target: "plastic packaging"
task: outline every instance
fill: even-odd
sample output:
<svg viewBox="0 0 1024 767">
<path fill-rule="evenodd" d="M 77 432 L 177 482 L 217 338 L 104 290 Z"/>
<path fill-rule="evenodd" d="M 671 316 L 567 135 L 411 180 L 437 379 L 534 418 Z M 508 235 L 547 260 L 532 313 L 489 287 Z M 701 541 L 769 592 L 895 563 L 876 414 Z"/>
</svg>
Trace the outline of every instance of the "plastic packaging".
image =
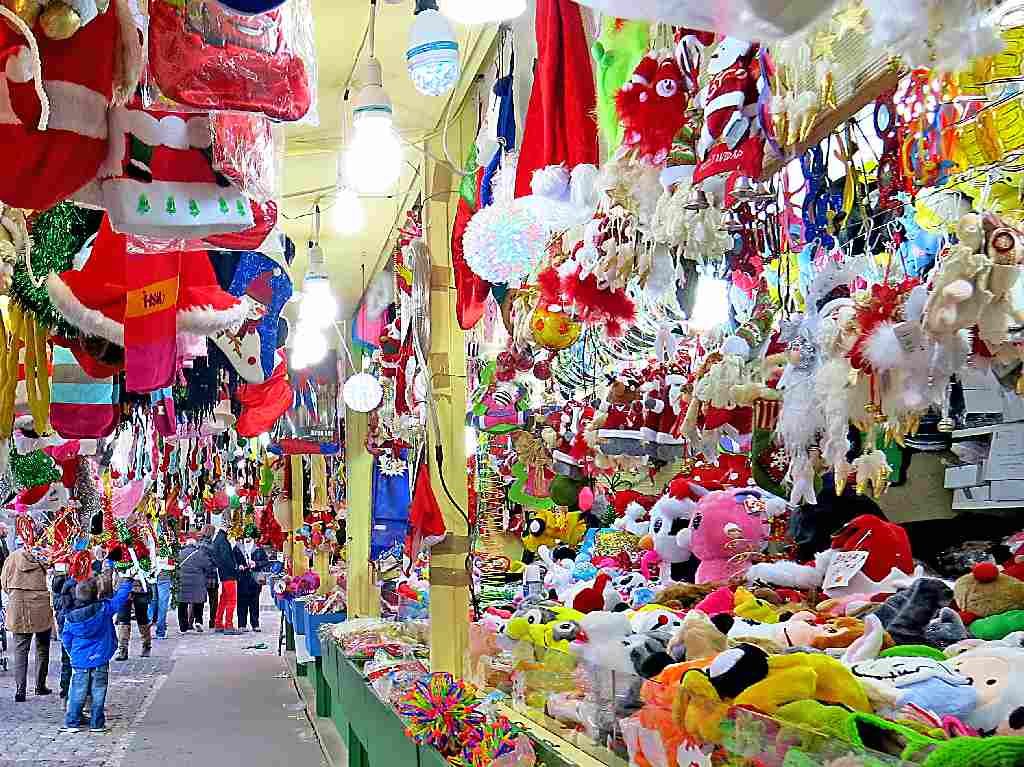
<svg viewBox="0 0 1024 767">
<path fill-rule="evenodd" d="M 213 136 L 213 153 L 212 164 L 215 171 L 221 174 L 248 197 L 260 203 L 270 202 L 278 196 L 280 176 L 278 172 L 277 149 L 274 132 L 270 120 L 261 114 L 230 112 L 218 112 L 210 114 L 210 125 Z"/>
<path fill-rule="evenodd" d="M 775 0 L 721 0 L 712 4 L 702 0 L 575 0 L 580 4 L 619 18 L 658 21 L 693 29 L 708 30 L 749 40 L 763 41 L 781 39 L 800 32 L 834 5 L 834 0 L 792 0 L 786 3 Z"/>
<path fill-rule="evenodd" d="M 246 15 L 232 12 L 215 0 L 185 0 L 181 8 L 168 0 L 152 0 L 150 5 L 149 56 L 150 75 L 162 94 L 178 103 L 201 109 L 255 112 L 283 122 L 317 122 L 315 109 L 316 71 L 310 0 L 293 0 L 282 8 L 262 14 Z"/>
</svg>

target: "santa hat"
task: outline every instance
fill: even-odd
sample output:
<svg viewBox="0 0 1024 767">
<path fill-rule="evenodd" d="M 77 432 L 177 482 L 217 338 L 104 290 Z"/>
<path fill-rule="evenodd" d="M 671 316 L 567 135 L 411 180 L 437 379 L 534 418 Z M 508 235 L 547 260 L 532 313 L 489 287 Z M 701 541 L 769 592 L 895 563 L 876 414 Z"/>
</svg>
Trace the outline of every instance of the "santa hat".
<svg viewBox="0 0 1024 767">
<path fill-rule="evenodd" d="M 411 561 L 414 562 L 422 551 L 431 547 L 445 538 L 447 531 L 441 511 L 432 487 L 428 464 L 423 464 L 417 474 L 416 484 L 409 510 L 409 529 L 407 541 L 407 552 Z"/>
<path fill-rule="evenodd" d="M 599 164 L 599 147 L 596 118 L 596 98 L 589 46 L 580 8 L 573 0 L 537 0 L 535 25 L 538 50 L 534 75 L 534 84 L 526 117 L 522 145 L 517 167 L 516 196 L 530 195 L 534 170 L 564 163 L 569 170 L 585 163 Z"/>
<path fill-rule="evenodd" d="M 38 23 L 32 31 L 15 14 L 0 3 L 0 92 L 7 114 L 0 125 L 0 143 L 4 148 L 4 171 L 0 176 L 0 200 L 13 206 L 28 209 L 48 209 L 93 180 L 106 154 L 108 141 L 107 112 L 112 101 L 121 34 L 117 8 L 110 7 L 66 40 L 53 40 L 43 34 Z"/>
<path fill-rule="evenodd" d="M 656 496 L 646 495 L 633 490 L 621 490 L 614 493 L 611 498 L 611 504 L 616 513 L 616 517 L 624 517 L 628 509 L 632 507 L 639 507 L 649 512 L 658 500 Z"/>
<path fill-rule="evenodd" d="M 86 335 L 101 338 L 124 347 L 124 317 L 127 291 L 126 268 L 126 238 L 114 232 L 108 218 L 104 216 L 96 237 L 85 245 L 75 260 L 75 268 L 58 274 L 52 272 L 47 278 L 47 291 L 53 304 L 69 323 Z"/>
<path fill-rule="evenodd" d="M 245 318 L 248 310 L 247 304 L 221 288 L 218 282 L 208 254 L 203 252 L 185 254 L 181 262 L 179 299 L 177 309 L 177 331 L 209 336 L 239 325 Z"/>
</svg>

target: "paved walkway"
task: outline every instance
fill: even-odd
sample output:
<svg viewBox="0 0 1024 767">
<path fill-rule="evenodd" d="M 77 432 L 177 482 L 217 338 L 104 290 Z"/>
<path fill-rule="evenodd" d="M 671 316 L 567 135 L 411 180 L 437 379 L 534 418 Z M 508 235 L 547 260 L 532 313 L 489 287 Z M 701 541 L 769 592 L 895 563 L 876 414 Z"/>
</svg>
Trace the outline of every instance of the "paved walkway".
<svg viewBox="0 0 1024 767">
<path fill-rule="evenodd" d="M 27 704 L 14 704 L 12 672 L 0 672 L 0 767 L 117 767 L 140 764 L 150 767 L 201 765 L 258 767 L 287 764 L 291 767 L 321 767 L 324 762 L 318 742 L 283 660 L 276 654 L 280 613 L 269 604 L 261 610 L 263 633 L 226 636 L 211 633 L 179 635 L 174 615 L 169 616 L 168 640 L 154 642 L 152 659 L 138 659 L 139 643 L 135 637 L 128 662 L 113 662 L 106 708 L 109 733 L 59 733 L 64 718 L 57 694 L 61 646 L 55 641 L 51 648 L 50 684 L 55 694 L 44 699 L 30 694 Z M 35 673 L 31 656 L 29 675 Z"/>
</svg>

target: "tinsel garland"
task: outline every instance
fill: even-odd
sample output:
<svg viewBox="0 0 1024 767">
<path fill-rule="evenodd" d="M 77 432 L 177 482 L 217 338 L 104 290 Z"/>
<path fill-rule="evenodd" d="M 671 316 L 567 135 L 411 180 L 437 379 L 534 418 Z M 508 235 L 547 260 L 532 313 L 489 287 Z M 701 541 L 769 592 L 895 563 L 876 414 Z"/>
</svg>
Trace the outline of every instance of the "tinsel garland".
<svg viewBox="0 0 1024 767">
<path fill-rule="evenodd" d="M 132 544 L 134 536 L 126 521 L 121 519 L 114 520 L 114 525 L 116 538 L 121 544 L 128 546 Z"/>
<path fill-rule="evenodd" d="M 12 451 L 10 458 L 11 471 L 16 484 L 19 488 L 29 488 L 52 483 L 61 480 L 61 473 L 52 458 L 39 450 L 22 455 Z"/>
<path fill-rule="evenodd" d="M 93 211 L 65 202 L 31 217 L 28 222 L 32 239 L 30 255 L 32 272 L 37 280 L 43 280 L 49 272 L 59 273 L 72 268 L 74 257 L 90 237 L 97 232 L 102 218 L 102 211 Z M 52 329 L 55 333 L 71 338 L 78 337 L 78 331 L 68 323 L 52 304 L 44 284 L 36 286 L 33 282 L 26 265 L 19 261 L 15 266 L 10 294 L 12 299 L 37 318 L 40 323 Z"/>
<path fill-rule="evenodd" d="M 79 504 L 79 522 L 83 530 L 89 530 L 94 516 L 102 510 L 99 488 L 91 463 L 87 458 L 80 457 L 77 463 L 75 489 L 75 497 Z"/>
</svg>

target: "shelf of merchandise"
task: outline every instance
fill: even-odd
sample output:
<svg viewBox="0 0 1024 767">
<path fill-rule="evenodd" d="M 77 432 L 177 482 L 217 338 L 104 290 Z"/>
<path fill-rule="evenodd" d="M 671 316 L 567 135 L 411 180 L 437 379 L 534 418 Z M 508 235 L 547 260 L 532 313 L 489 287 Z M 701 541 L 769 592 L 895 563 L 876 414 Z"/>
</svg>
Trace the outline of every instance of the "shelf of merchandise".
<svg viewBox="0 0 1024 767">
<path fill-rule="evenodd" d="M 418 745 L 405 735 L 405 726 L 395 711 L 378 697 L 364 677 L 359 664 L 341 655 L 333 642 L 324 642 L 321 662 L 317 667 L 318 682 L 322 680 L 330 697 L 329 715 L 348 750 L 348 767 L 390 767 L 399 764 L 405 767 L 449 767 L 449 763 L 435 748 Z M 604 763 L 553 732 L 524 717 L 510 708 L 502 707 L 501 712 L 524 729 L 533 742 L 538 761 L 549 767 L 605 767 Z M 319 696 L 321 688 L 319 682 L 315 687 Z M 322 709 L 318 702 L 318 712 Z"/>
</svg>

